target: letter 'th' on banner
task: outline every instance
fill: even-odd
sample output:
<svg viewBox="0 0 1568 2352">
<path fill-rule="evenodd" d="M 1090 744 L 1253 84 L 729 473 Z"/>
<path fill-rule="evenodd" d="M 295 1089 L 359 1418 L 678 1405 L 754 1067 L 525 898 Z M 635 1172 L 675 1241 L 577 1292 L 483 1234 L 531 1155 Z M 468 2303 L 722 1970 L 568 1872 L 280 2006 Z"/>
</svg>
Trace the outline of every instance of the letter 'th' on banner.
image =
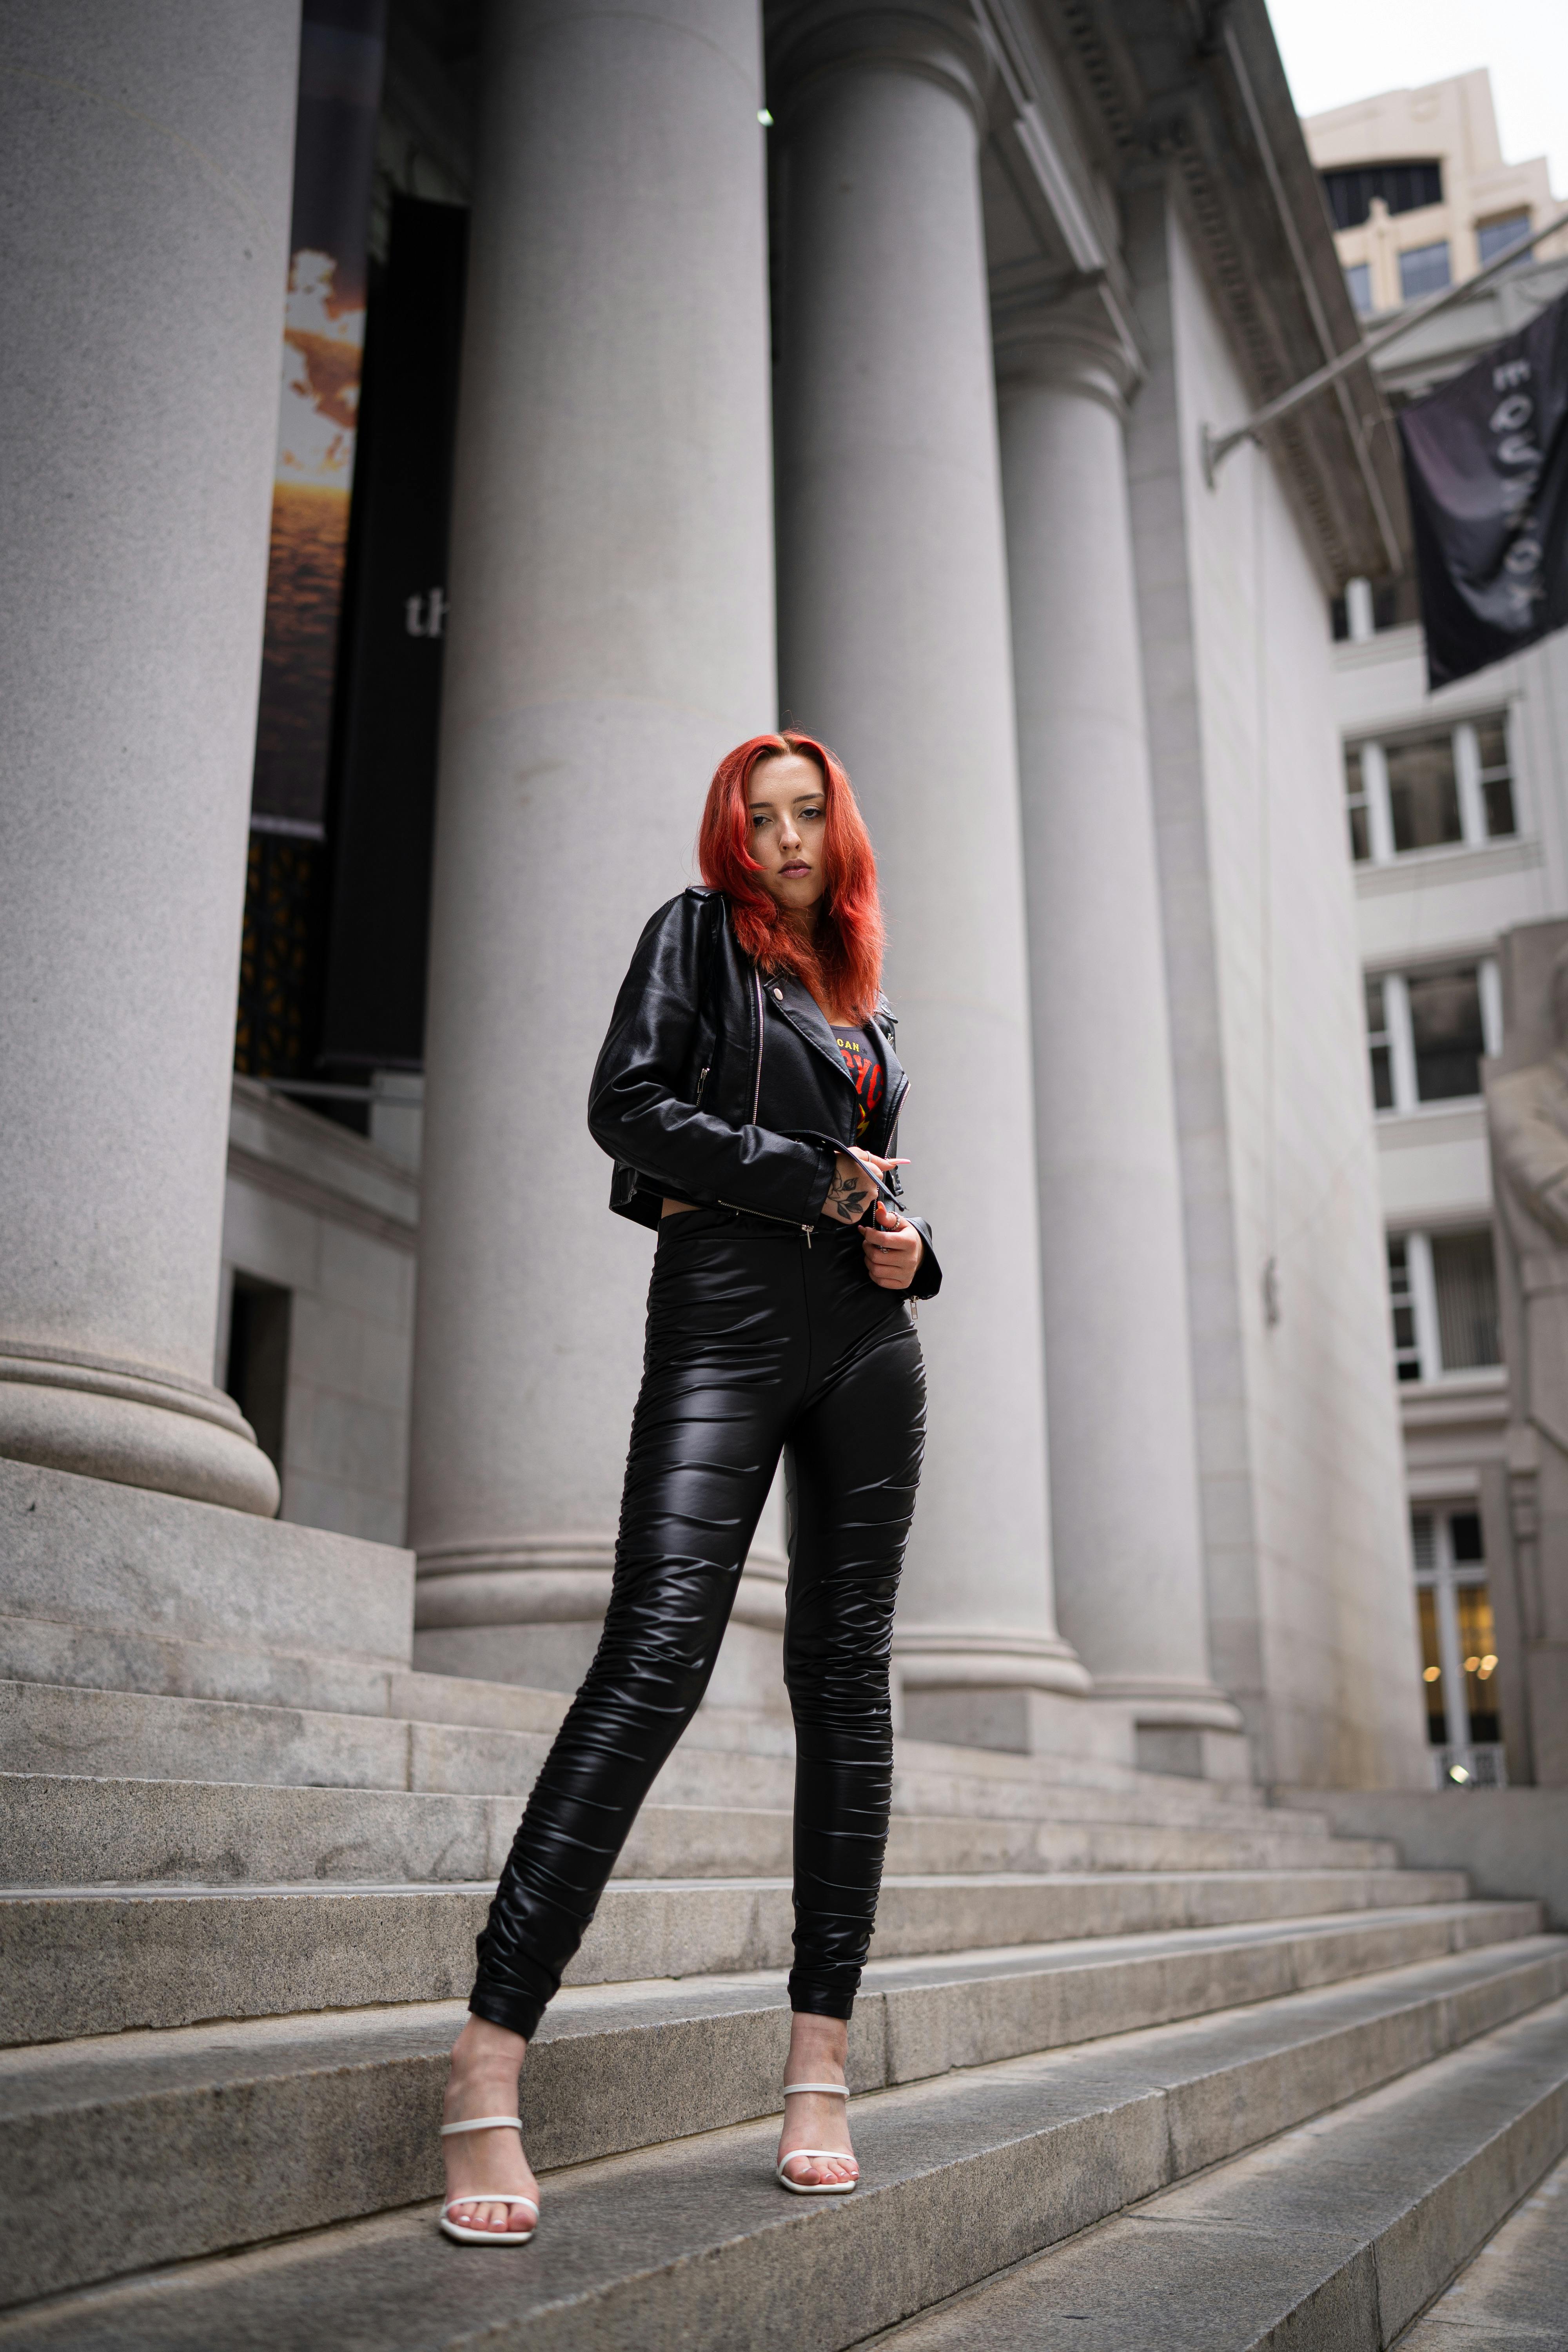
<svg viewBox="0 0 1568 2352">
<path fill-rule="evenodd" d="M 1430 688 L 1436 688 L 1516 653 L 1568 623 L 1568 299 L 1566 294 L 1433 394 L 1405 408 L 1398 418 L 1412 514 Z"/>
</svg>

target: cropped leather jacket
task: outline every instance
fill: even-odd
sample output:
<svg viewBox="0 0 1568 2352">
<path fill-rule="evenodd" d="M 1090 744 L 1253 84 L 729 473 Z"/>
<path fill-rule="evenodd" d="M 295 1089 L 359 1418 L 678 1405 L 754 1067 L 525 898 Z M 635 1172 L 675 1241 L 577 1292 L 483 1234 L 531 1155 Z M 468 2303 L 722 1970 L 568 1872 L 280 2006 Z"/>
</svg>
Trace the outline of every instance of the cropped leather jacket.
<svg viewBox="0 0 1568 2352">
<path fill-rule="evenodd" d="M 615 1162 L 609 1205 L 617 1213 L 657 1229 L 665 1196 L 702 1207 L 728 1207 L 812 1231 L 821 1213 L 838 1153 L 855 1143 L 858 1097 L 825 1017 L 807 990 L 788 974 L 763 972 L 738 945 L 722 894 L 694 886 L 659 909 L 644 929 L 621 988 L 592 1080 L 588 1111 L 589 1131 Z M 894 1017 L 882 998 L 870 1028 L 884 1080 L 862 1147 L 890 1158 L 908 1079 L 896 1057 Z M 909 1296 L 933 1297 L 942 1279 L 925 1220 L 910 1217 L 926 1246 Z M 879 1190 L 895 1200 L 900 1192 L 895 1170 Z"/>
</svg>

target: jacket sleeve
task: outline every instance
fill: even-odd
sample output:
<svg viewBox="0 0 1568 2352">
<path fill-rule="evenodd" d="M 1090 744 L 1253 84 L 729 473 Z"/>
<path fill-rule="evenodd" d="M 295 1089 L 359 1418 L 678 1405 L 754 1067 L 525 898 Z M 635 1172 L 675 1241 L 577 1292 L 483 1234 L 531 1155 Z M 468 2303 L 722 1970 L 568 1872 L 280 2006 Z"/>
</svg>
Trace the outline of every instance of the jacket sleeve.
<svg viewBox="0 0 1568 2352">
<path fill-rule="evenodd" d="M 921 1234 L 924 1247 L 919 1266 L 906 1295 L 919 1301 L 933 1298 L 941 1289 L 942 1277 L 942 1269 L 934 1250 L 930 1224 L 924 1217 L 906 1215 L 906 1222 Z"/>
<path fill-rule="evenodd" d="M 608 1155 L 629 1165 L 668 1196 L 705 1203 L 723 1203 L 803 1224 L 814 1223 L 826 1198 L 835 1156 L 826 1145 L 783 1135 L 755 1124 L 734 1127 L 683 1098 L 700 1009 L 706 925 L 724 919 L 722 903 L 688 891 L 659 910 L 645 929 L 620 991 L 592 1080 L 588 1109 L 589 1132 Z"/>
</svg>

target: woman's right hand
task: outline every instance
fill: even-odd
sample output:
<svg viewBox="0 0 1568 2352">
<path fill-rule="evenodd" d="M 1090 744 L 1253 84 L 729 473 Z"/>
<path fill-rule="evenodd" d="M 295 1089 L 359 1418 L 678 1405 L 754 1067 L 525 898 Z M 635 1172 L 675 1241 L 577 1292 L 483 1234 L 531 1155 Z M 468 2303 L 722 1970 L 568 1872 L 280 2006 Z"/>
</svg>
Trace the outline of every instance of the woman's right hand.
<svg viewBox="0 0 1568 2352">
<path fill-rule="evenodd" d="M 825 1217 L 847 1225 L 858 1225 L 877 1195 L 875 1186 L 868 1180 L 868 1169 L 885 1177 L 889 1171 L 909 1163 L 905 1160 L 882 1158 L 858 1150 L 838 1151 L 836 1157 L 835 1171 L 822 1212 Z"/>
</svg>

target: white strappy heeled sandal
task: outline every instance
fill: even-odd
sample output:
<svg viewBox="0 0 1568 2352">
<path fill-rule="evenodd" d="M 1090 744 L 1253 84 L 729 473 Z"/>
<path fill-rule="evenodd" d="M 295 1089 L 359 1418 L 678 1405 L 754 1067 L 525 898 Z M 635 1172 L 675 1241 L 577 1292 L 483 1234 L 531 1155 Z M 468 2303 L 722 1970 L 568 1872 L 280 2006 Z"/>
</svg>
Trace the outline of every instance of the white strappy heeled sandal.
<svg viewBox="0 0 1568 2352">
<path fill-rule="evenodd" d="M 480 2189 L 450 2200 L 443 2208 L 438 2226 L 445 2234 L 458 2242 L 505 2246 L 525 2244 L 534 2236 L 540 2210 L 534 2200 L 517 2192 L 487 2191 Z M 534 2225 L 522 2231 L 476 2229 L 448 2218 L 456 2206 L 496 2201 L 526 2207 L 536 2216 Z M 440 2135 L 445 2137 L 494 2127 L 514 2127 L 522 2132 L 521 2117 L 500 2116 L 440 2126 Z"/>
<path fill-rule="evenodd" d="M 775 2168 L 775 2176 L 781 2185 L 792 2193 L 803 2195 L 840 2195 L 851 2193 L 858 2185 L 858 2168 L 854 2178 L 846 2180 L 809 2183 L 795 2180 L 790 2178 L 784 2168 L 798 2158 L 814 2161 L 826 2160 L 841 2162 L 857 2160 L 846 2151 L 803 2148 L 795 2148 L 780 2158 Z M 847 2086 L 839 2084 L 798 2083 L 784 2085 L 784 2098 L 795 2093 L 811 2092 L 840 2096 L 847 2101 L 850 2095 Z"/>
</svg>

